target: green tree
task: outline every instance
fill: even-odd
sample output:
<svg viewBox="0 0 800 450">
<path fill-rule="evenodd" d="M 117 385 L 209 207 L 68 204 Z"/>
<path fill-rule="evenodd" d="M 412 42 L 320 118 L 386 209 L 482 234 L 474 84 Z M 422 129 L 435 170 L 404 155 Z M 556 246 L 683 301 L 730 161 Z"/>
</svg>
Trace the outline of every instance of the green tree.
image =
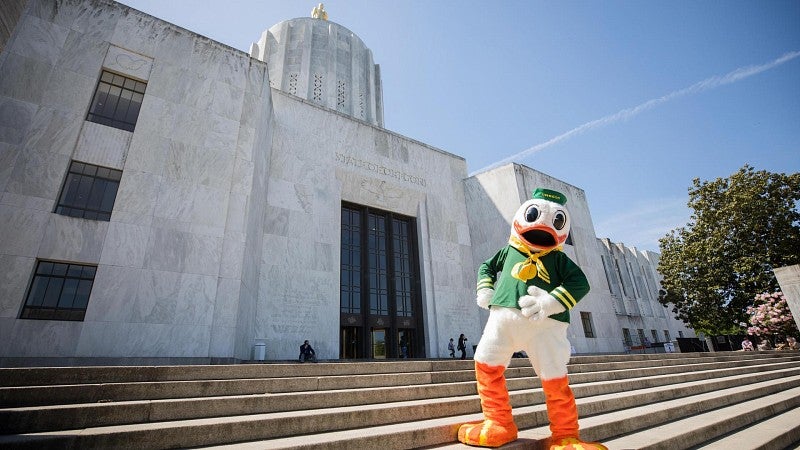
<svg viewBox="0 0 800 450">
<path fill-rule="evenodd" d="M 747 307 L 752 306 L 756 294 L 775 291 L 779 288 L 772 268 L 800 264 L 800 213 L 797 208 L 800 197 L 800 173 L 787 174 L 753 170 L 748 164 L 729 177 L 708 181 L 694 180 L 690 188 L 688 205 L 693 211 L 690 221 L 686 226 L 675 229 L 660 240 L 659 272 L 663 275 L 661 304 L 671 305 L 677 318 L 689 324 L 696 330 L 711 334 L 730 334 L 742 331 L 742 324 L 748 320 Z"/>
</svg>

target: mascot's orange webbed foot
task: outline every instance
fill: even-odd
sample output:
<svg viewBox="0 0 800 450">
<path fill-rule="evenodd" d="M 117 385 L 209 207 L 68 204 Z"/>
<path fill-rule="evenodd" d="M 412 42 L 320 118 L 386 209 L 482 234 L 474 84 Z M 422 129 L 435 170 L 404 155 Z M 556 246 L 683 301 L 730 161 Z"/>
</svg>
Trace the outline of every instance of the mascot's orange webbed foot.
<svg viewBox="0 0 800 450">
<path fill-rule="evenodd" d="M 517 439 L 518 434 L 518 430 L 516 426 L 513 422 L 506 424 L 501 424 L 490 419 L 483 420 L 485 421 L 467 423 L 460 426 L 458 433 L 458 440 L 463 443 L 468 445 L 486 447 L 498 447 Z"/>
<path fill-rule="evenodd" d="M 562 438 L 553 440 L 550 445 L 550 450 L 609 450 L 603 445 L 596 442 L 587 443 L 575 438 L 569 437 L 571 438 Z"/>
</svg>

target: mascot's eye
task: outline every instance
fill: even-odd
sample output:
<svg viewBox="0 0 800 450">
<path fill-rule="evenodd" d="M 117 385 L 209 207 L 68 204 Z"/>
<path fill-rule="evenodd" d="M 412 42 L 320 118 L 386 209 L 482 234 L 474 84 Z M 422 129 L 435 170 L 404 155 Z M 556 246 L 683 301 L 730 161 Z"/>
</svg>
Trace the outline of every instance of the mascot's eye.
<svg viewBox="0 0 800 450">
<path fill-rule="evenodd" d="M 564 228 L 566 224 L 566 220 L 567 220 L 565 213 L 562 211 L 558 211 L 555 215 L 553 221 L 553 225 L 556 230 L 560 230 Z"/>
<path fill-rule="evenodd" d="M 530 223 L 535 222 L 539 216 L 539 211 L 537 207 L 535 206 L 531 206 L 526 210 L 525 215 L 525 220 Z"/>
</svg>

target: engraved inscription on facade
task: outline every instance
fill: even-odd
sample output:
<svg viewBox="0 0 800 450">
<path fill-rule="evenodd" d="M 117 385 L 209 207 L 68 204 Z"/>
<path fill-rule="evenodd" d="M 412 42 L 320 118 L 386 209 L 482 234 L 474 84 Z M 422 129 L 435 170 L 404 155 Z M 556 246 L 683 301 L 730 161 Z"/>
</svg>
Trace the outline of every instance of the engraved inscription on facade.
<svg viewBox="0 0 800 450">
<path fill-rule="evenodd" d="M 336 161 L 342 164 L 363 169 L 400 180 L 401 181 L 422 186 L 426 186 L 426 181 L 424 178 L 408 174 L 404 172 L 387 167 L 381 164 L 371 162 L 337 152 L 336 155 Z"/>
</svg>

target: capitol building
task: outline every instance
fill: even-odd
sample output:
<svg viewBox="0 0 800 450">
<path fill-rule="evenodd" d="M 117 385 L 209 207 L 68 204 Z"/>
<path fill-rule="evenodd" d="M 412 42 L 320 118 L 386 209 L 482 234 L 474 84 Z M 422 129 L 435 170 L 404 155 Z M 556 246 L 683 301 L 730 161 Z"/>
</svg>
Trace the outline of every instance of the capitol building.
<svg viewBox="0 0 800 450">
<path fill-rule="evenodd" d="M 320 360 L 399 358 L 401 341 L 408 343 L 409 358 L 448 358 L 447 342 L 463 333 L 476 345 L 488 315 L 474 303 L 478 265 L 507 243 L 513 214 L 538 186 L 565 193 L 572 220 L 571 233 L 564 250 L 586 273 L 592 290 L 574 307 L 568 335 L 576 353 L 623 353 L 646 343 L 662 343 L 696 335 L 659 302 L 658 255 L 596 236 L 584 190 L 515 162 L 470 176 L 458 149 L 440 149 L 385 128 L 380 60 L 358 36 L 317 8 L 312 16 L 285 20 L 262 32 L 255 30 L 249 54 L 111 0 L 6 0 L 0 13 L 0 239 L 0 365 L 63 364 L 229 363 L 255 359 L 295 360 L 303 340 L 310 340 Z"/>
</svg>

